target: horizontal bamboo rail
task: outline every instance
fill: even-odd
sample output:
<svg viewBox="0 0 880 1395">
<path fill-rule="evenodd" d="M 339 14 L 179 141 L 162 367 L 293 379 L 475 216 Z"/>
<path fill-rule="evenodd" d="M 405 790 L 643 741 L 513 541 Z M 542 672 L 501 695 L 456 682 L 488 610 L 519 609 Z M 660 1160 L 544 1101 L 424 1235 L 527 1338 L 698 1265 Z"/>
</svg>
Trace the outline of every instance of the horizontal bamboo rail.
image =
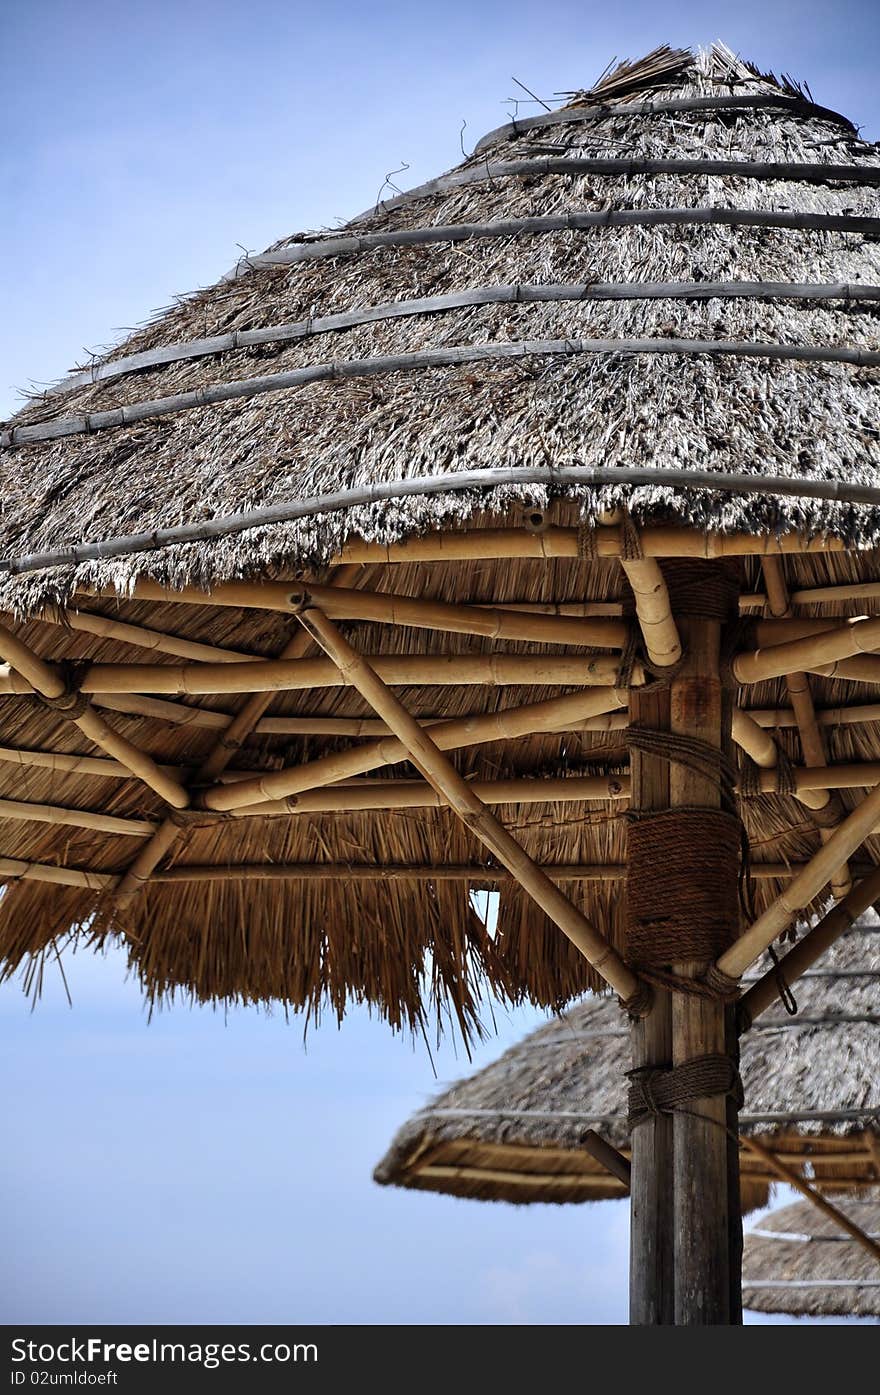
<svg viewBox="0 0 880 1395">
<path fill-rule="evenodd" d="M 12 427 L 0 433 L 0 449 L 83 435 L 234 400 L 250 400 L 256 396 L 298 388 L 312 383 L 367 378 L 394 373 L 536 357 L 572 358 L 586 355 L 639 354 L 756 358 L 764 360 L 821 363 L 847 363 L 857 367 L 880 366 L 880 351 L 849 345 L 806 345 L 766 341 L 716 340 L 649 336 L 636 338 L 580 338 L 486 341 L 480 344 L 461 344 L 358 359 L 340 360 L 269 374 L 209 384 L 195 390 L 77 416 L 59 417 L 31 425 Z"/>
<path fill-rule="evenodd" d="M 857 883 L 843 900 L 839 901 L 785 956 L 780 966 L 767 972 L 743 994 L 738 1005 L 748 1026 L 779 997 L 780 970 L 784 981 L 790 985 L 813 966 L 849 927 L 880 898 L 880 866 Z"/>
<path fill-rule="evenodd" d="M 156 824 L 134 818 L 110 816 L 96 811 L 87 811 L 38 803 L 0 799 L 0 820 L 5 819 L 75 827 L 126 836 L 147 837 L 153 833 Z"/>
<path fill-rule="evenodd" d="M 649 100 L 632 103 L 609 103 L 568 106 L 527 117 L 511 117 L 507 123 L 490 131 L 477 142 L 473 154 L 480 154 L 489 146 L 501 140 L 517 138 L 529 130 L 594 121 L 598 119 L 634 115 L 649 115 L 726 110 L 734 111 L 760 109 L 790 110 L 811 118 L 835 121 L 857 134 L 851 122 L 842 114 L 809 102 L 803 98 L 784 94 L 731 94 L 727 95 L 692 98 Z"/>
<path fill-rule="evenodd" d="M 233 817 L 244 818 L 325 812 L 357 812 L 370 810 L 445 807 L 447 801 L 430 784 L 420 780 L 365 780 L 341 783 L 328 788 L 310 789 L 290 797 L 263 801 L 233 808 L 229 811 Z M 576 803 L 627 799 L 629 795 L 629 777 L 625 775 L 575 775 L 560 777 L 520 778 L 466 782 L 476 797 L 486 804 Z"/>
<path fill-rule="evenodd" d="M 792 672 L 815 670 L 829 664 L 837 664 L 841 661 L 860 655 L 869 655 L 880 647 L 880 618 L 838 622 L 837 626 L 803 638 L 789 641 L 735 656 L 731 666 L 734 678 L 740 683 L 749 684 L 786 675 Z"/>
<path fill-rule="evenodd" d="M 831 727 L 867 724 L 880 721 L 880 703 L 874 704 L 851 704 L 815 710 L 817 723 L 820 727 Z M 797 717 L 792 709 L 782 708 L 771 708 L 767 709 L 749 709 L 748 714 L 754 722 L 763 727 L 785 728 L 797 726 Z"/>
<path fill-rule="evenodd" d="M 878 785 L 837 828 L 831 837 L 777 898 L 718 960 L 718 968 L 733 978 L 738 978 L 790 923 L 797 911 L 806 907 L 830 880 L 839 866 L 863 843 L 880 822 L 880 785 Z"/>
<path fill-rule="evenodd" d="M 177 780 L 161 769 L 152 758 L 110 727 L 96 710 L 89 706 L 70 719 L 88 739 L 127 767 L 130 773 L 140 779 L 173 807 L 185 808 L 189 801 L 187 793 Z M 9 662 L 5 667 L 15 692 L 14 681 L 19 679 L 27 692 L 36 691 L 49 701 L 66 698 L 67 692 L 65 683 L 56 670 L 39 657 L 12 632 L 0 625 L 0 652 Z"/>
<path fill-rule="evenodd" d="M 431 738 L 440 750 L 450 750 L 490 741 L 514 739 L 522 736 L 568 728 L 572 722 L 621 708 L 624 703 L 613 688 L 597 688 L 550 700 L 497 711 L 484 716 L 459 718 L 430 726 Z M 312 789 L 382 766 L 409 760 L 408 750 L 400 740 L 389 736 L 366 745 L 328 755 L 299 766 L 262 774 L 235 786 L 209 789 L 203 793 L 200 802 L 207 809 L 229 810 L 265 799 L 285 798 L 300 791 Z"/>
<path fill-rule="evenodd" d="M 862 283 L 814 283 L 722 281 L 626 282 L 502 284 L 469 288 L 448 293 L 382 303 L 318 317 L 169 344 L 105 362 L 64 382 L 65 390 L 110 380 L 122 375 L 262 345 L 289 343 L 376 323 L 417 316 L 441 314 L 458 309 L 500 304 L 627 301 L 728 299 L 806 301 L 875 301 L 880 299 L 880 287 Z M 49 392 L 57 397 L 60 384 Z"/>
<path fill-rule="evenodd" d="M 258 660 L 247 664 L 152 665 L 146 664 L 92 664 L 79 682 L 82 693 L 160 693 L 182 695 L 291 691 L 344 686 L 344 679 L 329 659 Z M 370 662 L 387 684 L 440 686 L 479 685 L 612 686 L 617 679 L 619 659 L 602 655 L 574 657 L 475 654 L 471 655 L 370 655 Z M 0 693 L 29 693 L 32 686 L 8 665 L 0 666 Z M 634 667 L 632 681 L 638 684 L 645 678 L 640 665 Z"/>
<path fill-rule="evenodd" d="M 593 619 L 543 613 L 535 614 L 502 606 L 472 606 L 417 599 L 387 593 L 292 582 L 239 582 L 220 584 L 208 592 L 189 586 L 170 594 L 157 583 L 145 579 L 135 584 L 133 598 L 178 602 L 201 606 L 253 607 L 295 614 L 309 597 L 335 619 L 360 620 L 508 640 L 622 649 L 629 639 L 630 625 L 620 620 L 602 617 Z"/>
<path fill-rule="evenodd" d="M 838 661 L 822 665 L 811 666 L 808 672 L 815 675 L 871 684 L 875 685 L 880 683 L 880 654 L 869 653 L 842 659 Z"/>
<path fill-rule="evenodd" d="M 475 788 L 467 783 L 371 667 L 368 661 L 357 653 L 319 609 L 308 608 L 299 614 L 300 622 L 337 665 L 346 678 L 407 747 L 411 759 L 437 795 L 514 876 L 527 895 L 545 912 L 612 988 L 624 999 L 632 998 L 639 990 L 639 982 L 607 941 L 491 813 Z"/>
<path fill-rule="evenodd" d="M 0 856 L 0 882 L 31 880 L 44 883 L 78 887 L 94 891 L 106 890 L 114 885 L 117 879 L 116 875 L 88 870 L 69 868 L 14 859 Z"/>
<path fill-rule="evenodd" d="M 880 166 L 847 164 L 750 161 L 700 158 L 694 159 L 554 155 L 510 160 L 482 160 L 470 167 L 441 176 L 380 203 L 378 207 L 384 212 L 401 207 L 428 196 L 504 178 L 531 178 L 556 174 L 577 176 L 586 180 L 597 176 L 654 174 L 722 176 L 752 180 L 773 180 L 826 183 L 849 182 L 872 187 L 880 182 Z M 359 217 L 373 216 L 376 207 L 364 211 Z"/>
<path fill-rule="evenodd" d="M 332 237 L 322 236 L 242 258 L 227 279 L 258 270 L 406 246 L 422 246 L 482 239 L 538 235 L 550 232 L 603 230 L 612 227 L 695 226 L 759 227 L 809 231 L 834 231 L 856 234 L 880 235 L 880 219 L 862 215 L 727 208 L 705 206 L 692 208 L 605 209 L 599 212 L 577 211 L 528 217 L 491 219 L 483 222 L 442 224 Z M 78 386 L 93 369 L 85 369 L 71 385 Z M 68 384 L 64 379 L 52 391 L 63 391 Z"/>
</svg>

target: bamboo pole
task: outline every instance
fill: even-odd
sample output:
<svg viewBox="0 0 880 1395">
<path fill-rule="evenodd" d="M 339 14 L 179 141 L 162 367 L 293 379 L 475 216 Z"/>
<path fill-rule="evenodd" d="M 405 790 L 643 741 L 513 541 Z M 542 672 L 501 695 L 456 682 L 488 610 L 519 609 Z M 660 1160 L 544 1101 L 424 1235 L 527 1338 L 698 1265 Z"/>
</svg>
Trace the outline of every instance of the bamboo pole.
<svg viewBox="0 0 880 1395">
<path fill-rule="evenodd" d="M 741 1240 L 737 1152 L 726 1132 L 737 1119 L 729 1099 L 717 1095 L 693 1100 L 673 1110 L 675 1322 L 679 1325 L 727 1324 L 738 1321 L 739 1251 Z M 712 746 L 723 746 L 730 717 L 719 674 L 720 622 L 688 616 L 681 621 L 686 658 L 671 686 L 670 729 L 675 733 L 697 738 Z M 672 1060 L 674 1067 L 707 1054 L 728 1053 L 733 1025 L 732 1014 L 717 1000 L 676 993 L 672 997 Z M 720 807 L 720 783 L 674 763 L 670 769 L 670 807 Z M 679 976 L 699 978 L 708 966 L 699 960 L 675 964 Z"/>
<path fill-rule="evenodd" d="M 627 644 L 630 626 L 621 620 L 607 617 L 588 618 L 543 612 L 538 614 L 505 606 L 454 604 L 381 592 L 293 582 L 234 582 L 217 585 L 209 592 L 187 586 L 170 595 L 160 584 L 146 579 L 135 584 L 133 598 L 182 603 L 199 606 L 249 607 L 295 614 L 310 598 L 332 618 L 389 624 L 486 637 L 493 639 L 620 649 Z"/>
<path fill-rule="evenodd" d="M 338 666 L 345 677 L 406 745 L 413 763 L 464 824 L 510 870 L 527 893 L 561 929 L 597 971 L 624 999 L 635 994 L 640 984 L 605 939 L 538 866 L 490 812 L 471 786 L 465 781 L 363 657 L 358 654 L 319 609 L 310 608 L 300 612 L 300 622 Z"/>
<path fill-rule="evenodd" d="M 271 693 L 259 692 L 251 695 L 237 714 L 227 721 L 219 738 L 199 767 L 194 778 L 198 782 L 214 781 L 234 758 L 246 739 L 258 726 L 272 699 Z M 180 833 L 178 826 L 170 819 L 166 819 L 121 878 L 116 893 L 118 906 L 127 907 L 173 846 Z M 298 629 L 290 637 L 282 650 L 281 661 L 297 661 L 307 652 L 309 645 L 308 636 Z M 343 586 L 353 580 L 358 573 L 355 565 L 337 568 L 332 580 Z"/>
<path fill-rule="evenodd" d="M 837 903 L 789 952 L 782 961 L 780 968 L 785 982 L 791 984 L 810 968 L 862 914 L 880 898 L 880 866 L 854 886 L 844 899 Z M 749 1025 L 779 997 L 779 970 L 774 966 L 746 991 L 739 1001 L 738 1008 L 741 1020 Z"/>
<path fill-rule="evenodd" d="M 344 686 L 346 682 L 328 658 L 264 660 L 241 664 L 158 665 L 92 664 L 81 680 L 80 690 L 85 693 L 160 693 L 181 695 L 293 691 Z M 370 662 L 386 684 L 443 686 L 478 685 L 613 686 L 618 676 L 619 659 L 604 655 L 571 657 L 476 654 L 452 655 L 370 655 Z M 0 692 L 29 692 L 18 673 L 7 665 L 0 666 Z M 635 666 L 632 681 L 639 684 L 645 680 L 640 664 Z"/>
<path fill-rule="evenodd" d="M 0 799 L 0 818 L 75 827 L 126 836 L 149 837 L 155 831 L 155 824 L 143 820 L 110 816 L 94 811 L 86 811 L 46 804 Z"/>
<path fill-rule="evenodd" d="M 671 1116 L 658 1114 L 632 1131 L 630 1274 L 630 1322 L 634 1325 L 672 1325 L 675 1314 L 673 1212 L 673 1125 Z M 645 1018 L 631 1024 L 631 1056 L 633 1068 L 668 1065 L 672 1058 L 672 1012 L 669 992 L 656 991 L 652 1012 Z M 658 758 L 633 749 L 631 756 L 632 803 L 639 809 L 666 809 L 669 805 L 669 765 Z M 654 730 L 669 731 L 670 703 L 668 688 L 657 691 L 633 691 L 630 695 L 630 722 Z"/>
<path fill-rule="evenodd" d="M 681 659 L 682 649 L 675 620 L 672 614 L 668 589 L 656 560 L 651 558 L 635 560 L 622 560 L 621 565 L 634 595 L 637 616 L 649 660 L 658 667 L 668 667 Z"/>
<path fill-rule="evenodd" d="M 155 630 L 92 612 L 73 610 L 52 611 L 46 610 L 33 617 L 42 623 L 119 641 L 144 650 L 163 652 L 196 661 L 249 662 L 261 656 L 194 641 L 168 632 Z M 171 597 L 164 591 L 157 599 L 167 602 Z"/>
<path fill-rule="evenodd" d="M 349 813 L 370 810 L 445 807 L 446 800 L 429 781 L 399 779 L 379 780 L 366 779 L 342 782 L 329 788 L 308 789 L 285 799 L 264 800 L 230 809 L 233 818 L 247 818 L 324 812 Z M 626 800 L 629 796 L 629 777 L 614 775 L 572 776 L 559 777 L 521 778 L 468 782 L 468 786 L 484 804 L 571 803 Z"/>
<path fill-rule="evenodd" d="M 112 729 L 92 707 L 87 708 L 71 719 L 89 740 L 126 766 L 130 773 L 141 780 L 175 808 L 185 808 L 189 801 L 187 793 L 177 780 L 159 767 L 155 761 L 126 738 Z M 66 694 L 65 683 L 55 669 L 40 658 L 12 632 L 0 625 L 0 650 L 10 666 L 8 670 L 12 678 L 23 677 L 28 686 L 49 699 L 63 698 Z"/>
<path fill-rule="evenodd" d="M 875 1261 L 880 1262 L 880 1245 L 806 1182 L 798 1173 L 786 1166 L 779 1157 L 754 1138 L 742 1136 L 742 1144 L 764 1160 L 768 1168 L 782 1180 L 805 1196 L 815 1207 L 855 1240 Z"/>
<path fill-rule="evenodd" d="M 811 766 L 827 765 L 827 751 L 816 717 L 809 677 L 804 671 L 786 673 L 785 680 L 798 728 L 804 764 Z M 764 558 L 762 564 L 771 616 L 781 618 L 791 615 L 792 607 L 789 593 L 781 562 L 778 558 Z M 828 841 L 832 831 L 846 816 L 840 796 L 829 791 L 820 804 L 811 806 L 824 811 L 818 820 L 820 837 L 823 843 Z M 852 889 L 852 881 L 848 866 L 845 862 L 831 879 L 831 890 L 836 899 L 842 899 Z M 759 624 L 757 640 L 759 646 L 762 642 Z"/>
<path fill-rule="evenodd" d="M 880 618 L 845 621 L 834 628 L 802 638 L 735 656 L 731 665 L 734 678 L 740 683 L 750 684 L 796 672 L 808 670 L 814 671 L 830 665 L 837 665 L 837 672 L 841 673 L 840 662 L 858 655 L 869 655 L 880 646 Z M 874 658 L 880 668 L 880 659 Z"/>
<path fill-rule="evenodd" d="M 762 770 L 775 770 L 778 765 L 779 752 L 775 740 L 742 709 L 734 708 L 732 715 L 732 737 L 734 742 L 742 748 Z M 827 801 L 827 796 L 799 787 L 795 796 L 807 807 L 813 809 L 823 808 Z M 777 786 L 775 782 L 769 784 L 769 789 L 776 790 Z"/>
<path fill-rule="evenodd" d="M 808 905 L 829 881 L 836 868 L 860 846 L 877 825 L 880 814 L 880 785 L 878 785 L 837 828 L 830 839 L 796 876 L 785 890 L 718 960 L 718 968 L 733 978 L 739 978 L 749 966 L 788 925 L 796 913 Z"/>
<path fill-rule="evenodd" d="M 101 891 L 112 887 L 117 879 L 114 874 L 102 873 L 91 870 L 67 868 L 4 857 L 0 857 L 0 882 L 29 880 L 45 883 L 78 887 L 94 891 Z"/>
<path fill-rule="evenodd" d="M 302 765 L 266 773 L 231 787 L 216 787 L 203 792 L 200 802 L 204 808 L 219 810 L 231 810 L 261 801 L 282 798 L 382 766 L 408 760 L 408 750 L 401 741 L 388 737 L 342 752 L 334 753 Z M 466 717 L 430 726 L 431 738 L 442 751 L 498 740 L 507 740 L 535 733 L 565 729 L 571 721 L 606 713 L 623 705 L 613 688 L 598 688 L 559 698 L 494 712 L 481 717 Z"/>
<path fill-rule="evenodd" d="M 876 704 L 850 704 L 816 710 L 816 722 L 821 727 L 832 727 L 868 724 L 872 722 L 880 722 L 880 703 Z M 748 714 L 751 719 L 762 727 L 792 727 L 797 725 L 797 719 L 792 709 L 778 708 L 769 709 L 749 709 Z"/>
</svg>

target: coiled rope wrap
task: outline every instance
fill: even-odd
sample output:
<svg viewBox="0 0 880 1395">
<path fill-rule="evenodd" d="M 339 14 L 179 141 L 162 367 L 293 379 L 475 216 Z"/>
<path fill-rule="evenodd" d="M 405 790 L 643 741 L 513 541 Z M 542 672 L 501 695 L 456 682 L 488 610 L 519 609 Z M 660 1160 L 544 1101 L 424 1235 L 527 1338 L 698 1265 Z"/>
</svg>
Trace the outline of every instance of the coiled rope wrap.
<svg viewBox="0 0 880 1395">
<path fill-rule="evenodd" d="M 676 1067 L 655 1066 L 641 1067 L 626 1073 L 630 1083 L 628 1094 L 628 1123 L 631 1130 L 658 1115 L 668 1114 L 693 1100 L 719 1095 L 732 1097 L 740 1109 L 743 1103 L 743 1089 L 736 1061 L 732 1057 L 722 1054 L 708 1054 L 682 1063 Z"/>
</svg>

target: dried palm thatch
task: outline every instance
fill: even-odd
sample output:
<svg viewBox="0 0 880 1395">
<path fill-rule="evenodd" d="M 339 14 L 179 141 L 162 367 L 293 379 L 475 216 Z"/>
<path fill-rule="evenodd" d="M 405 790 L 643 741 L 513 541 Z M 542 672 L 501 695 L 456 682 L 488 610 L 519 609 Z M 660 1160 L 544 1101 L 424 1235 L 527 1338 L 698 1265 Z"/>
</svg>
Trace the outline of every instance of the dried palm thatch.
<svg viewBox="0 0 880 1395">
<path fill-rule="evenodd" d="M 611 1175 L 583 1145 L 590 1129 L 629 1156 L 625 1073 L 629 1068 L 629 1034 L 613 1001 L 592 997 L 533 1032 L 490 1065 L 443 1092 L 401 1127 L 373 1174 L 378 1183 L 478 1199 L 518 1203 L 594 1201 L 627 1195 L 626 1183 Z M 880 1046 L 877 988 L 880 977 L 880 926 L 875 915 L 844 934 L 796 985 L 798 1015 L 789 1017 L 779 1001 L 759 1017 L 741 1040 L 744 1111 L 740 1118 L 740 1134 L 757 1140 L 824 1194 L 880 1187 L 880 1086 L 876 1068 Z M 745 1210 L 765 1205 L 774 1175 L 763 1160 L 742 1147 L 740 1157 L 742 1202 Z"/>
<path fill-rule="evenodd" d="M 744 1238 L 743 1305 L 756 1311 L 785 1313 L 797 1316 L 845 1316 L 880 1317 L 880 1269 L 865 1250 L 807 1202 L 800 1202 L 774 1211 Z M 847 1199 L 843 1210 L 863 1231 L 880 1240 L 880 1201 L 870 1196 Z"/>
<path fill-rule="evenodd" d="M 451 760 L 566 897 L 619 947 L 626 809 L 625 674 L 636 587 L 641 621 L 652 590 L 618 565 L 632 531 L 608 512 L 624 505 L 646 557 L 739 556 L 744 614 L 777 616 L 786 586 L 808 631 L 858 613 L 880 578 L 878 339 L 880 158 L 849 121 L 717 46 L 705 54 L 665 49 L 617 69 L 562 109 L 496 131 L 450 175 L 370 209 L 340 232 L 297 235 L 250 259 L 30 402 L 0 434 L 4 509 L 0 527 L 0 599 L 16 629 L 0 645 L 12 667 L 0 673 L 0 954 L 7 972 L 36 963 L 65 936 L 122 937 L 148 992 L 342 1011 L 349 1000 L 368 1002 L 395 1025 L 421 1025 L 429 998 L 474 1031 L 482 987 L 556 1008 L 601 980 L 517 880 L 414 774 L 399 745 L 328 764 L 328 758 L 386 730 L 357 689 L 341 680 L 298 624 L 303 585 L 332 584 L 349 593 L 332 612 L 416 718 L 474 719 L 600 686 L 605 698 L 551 723 L 547 713 L 451 750 Z M 878 777 L 880 705 L 871 702 L 880 666 L 864 628 L 812 661 L 818 718 L 807 734 L 778 667 L 740 691 L 747 744 L 764 772 L 741 789 L 758 913 L 776 901 L 788 876 Z M 796 774 L 843 785 L 840 795 L 785 782 L 786 760 L 821 766 L 817 752 L 848 769 Z M 500 890 L 498 934 L 490 935 L 470 900 L 474 888 Z M 743 651 L 784 636 L 766 628 L 738 638 Z M 757 553 L 784 554 L 785 570 L 760 572 Z M 858 858 L 873 865 L 880 845 L 869 835 Z M 233 809 L 242 778 L 255 802 Z"/>
</svg>

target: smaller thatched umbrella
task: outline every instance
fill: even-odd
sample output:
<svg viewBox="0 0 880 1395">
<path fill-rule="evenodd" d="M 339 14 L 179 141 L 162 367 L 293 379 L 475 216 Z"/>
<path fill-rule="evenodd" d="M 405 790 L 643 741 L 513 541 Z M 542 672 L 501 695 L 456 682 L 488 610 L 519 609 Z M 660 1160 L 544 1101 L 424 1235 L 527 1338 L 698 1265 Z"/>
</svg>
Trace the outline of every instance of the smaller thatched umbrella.
<svg viewBox="0 0 880 1395">
<path fill-rule="evenodd" d="M 807 1202 L 800 1202 L 777 1210 L 763 1220 L 760 1226 L 745 1236 L 743 1266 L 743 1302 L 745 1307 L 758 1311 L 805 1316 L 845 1316 L 880 1317 L 880 1268 L 865 1250 Z M 843 1209 L 857 1225 L 874 1239 L 880 1240 L 880 1200 L 866 1197 L 847 1200 Z"/>
<path fill-rule="evenodd" d="M 377 1182 L 477 1199 L 515 1202 L 600 1200 L 627 1195 L 628 1186 L 591 1152 L 597 1134 L 615 1148 L 629 1152 L 625 1072 L 629 1066 L 627 1036 L 614 1000 L 592 997 L 530 1034 L 489 1066 L 451 1087 L 403 1125 L 374 1173 Z M 779 1000 L 758 1017 L 741 1039 L 745 1110 L 739 1121 L 741 1136 L 756 1139 L 823 1193 L 880 1186 L 880 1087 L 876 1067 L 880 1046 L 880 1017 L 876 1010 L 876 989 L 880 973 L 880 924 L 866 919 L 846 932 L 797 983 L 797 1014 L 791 1017 Z M 774 1174 L 764 1159 L 742 1150 L 741 1183 L 744 1210 L 765 1205 Z"/>
</svg>

